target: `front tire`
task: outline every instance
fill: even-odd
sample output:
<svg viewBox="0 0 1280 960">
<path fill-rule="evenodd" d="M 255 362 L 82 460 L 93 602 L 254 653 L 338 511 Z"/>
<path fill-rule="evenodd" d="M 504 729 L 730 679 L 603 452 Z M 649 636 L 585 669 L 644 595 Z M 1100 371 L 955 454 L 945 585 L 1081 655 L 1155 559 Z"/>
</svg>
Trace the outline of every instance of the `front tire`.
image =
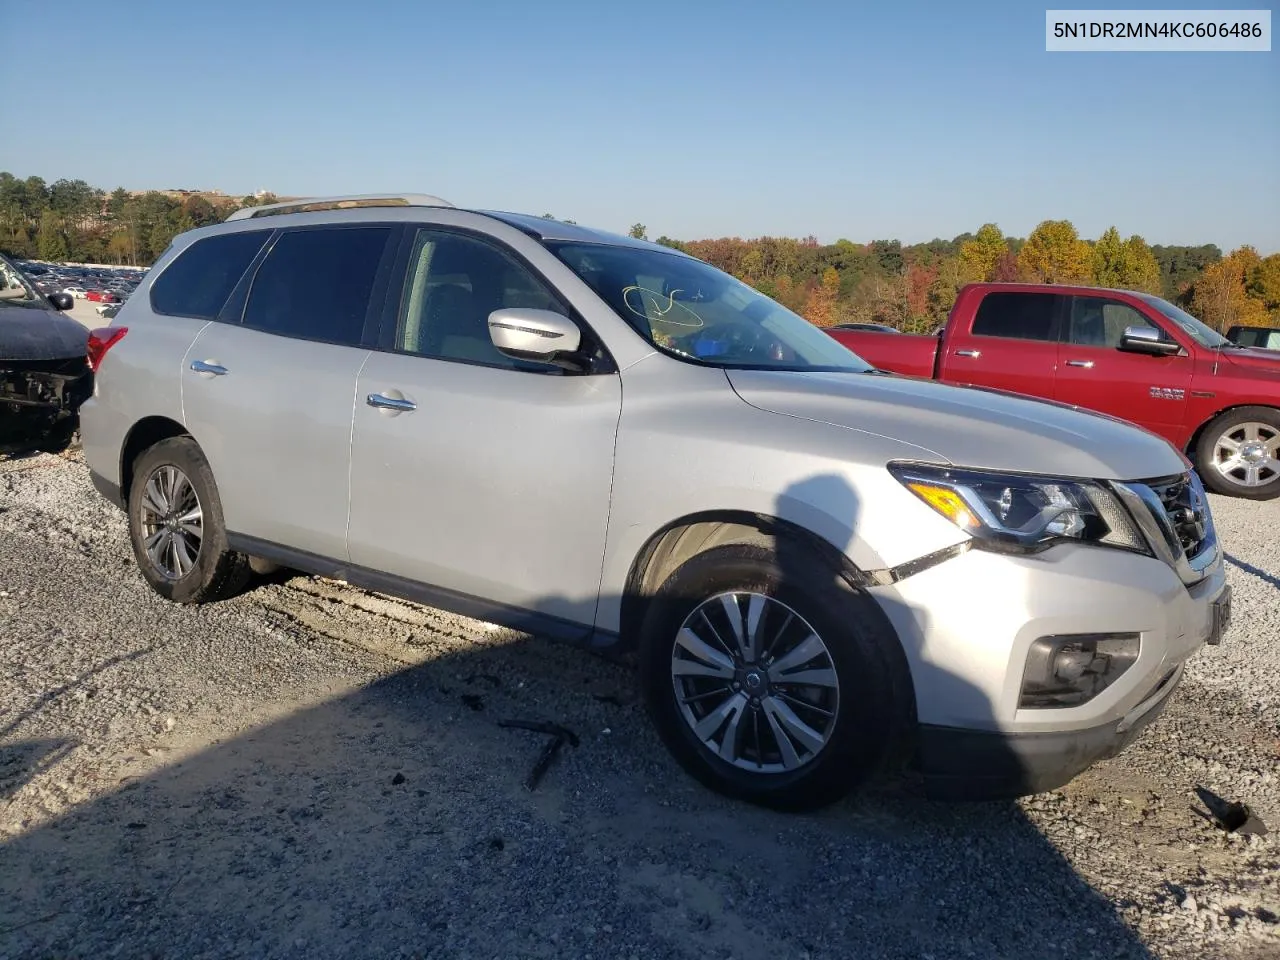
<svg viewBox="0 0 1280 960">
<path fill-rule="evenodd" d="M 1280 496 L 1280 409 L 1254 406 L 1227 411 L 1209 423 L 1202 432 L 1196 450 L 1196 467 L 1206 486 L 1217 493 L 1255 500 L 1268 500 Z"/>
<path fill-rule="evenodd" d="M 695 556 L 676 568 L 649 604 L 640 637 L 642 683 L 649 710 L 661 738 L 685 770 L 705 785 L 730 797 L 781 810 L 811 810 L 836 801 L 877 771 L 910 717 L 909 686 L 896 637 L 873 598 L 850 587 L 830 564 L 804 548 L 780 550 L 753 544 L 728 544 Z"/>
<path fill-rule="evenodd" d="M 145 579 L 158 594 L 174 602 L 192 604 L 222 600 L 239 593 L 249 578 L 248 558 L 228 548 L 221 506 L 211 470 L 199 446 L 189 436 L 163 440 L 143 452 L 135 462 L 129 495 L 128 514 L 130 538 L 136 560 Z"/>
</svg>

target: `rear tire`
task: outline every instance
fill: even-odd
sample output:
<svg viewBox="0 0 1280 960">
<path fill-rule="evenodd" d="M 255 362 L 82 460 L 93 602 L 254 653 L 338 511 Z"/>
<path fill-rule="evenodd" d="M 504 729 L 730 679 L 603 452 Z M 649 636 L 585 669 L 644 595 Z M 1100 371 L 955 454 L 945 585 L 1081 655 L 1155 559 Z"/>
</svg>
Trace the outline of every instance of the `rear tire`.
<svg viewBox="0 0 1280 960">
<path fill-rule="evenodd" d="M 220 501 L 210 467 L 198 445 L 189 437 L 176 437 L 160 441 L 140 454 L 135 462 L 127 507 L 131 544 L 142 575 L 158 594 L 175 602 L 189 604 L 205 603 L 228 598 L 241 591 L 251 573 L 247 557 L 228 548 Z"/>
<path fill-rule="evenodd" d="M 910 678 L 895 634 L 873 598 L 850 587 L 833 566 L 808 549 L 789 544 L 784 551 L 753 544 L 727 544 L 692 557 L 672 573 L 648 605 L 640 636 L 641 682 L 650 714 L 664 743 L 687 772 L 713 790 L 738 799 L 781 810 L 812 810 L 835 802 L 878 770 L 900 740 L 911 716 Z M 735 643 L 735 633 L 748 638 L 754 621 L 756 643 Z"/>
<path fill-rule="evenodd" d="M 1195 453 L 1197 470 L 1206 486 L 1213 491 L 1221 494 L 1256 500 L 1269 500 L 1280 496 L 1280 410 L 1270 407 L 1253 406 L 1237 408 L 1223 413 L 1208 424 L 1202 432 Z"/>
</svg>

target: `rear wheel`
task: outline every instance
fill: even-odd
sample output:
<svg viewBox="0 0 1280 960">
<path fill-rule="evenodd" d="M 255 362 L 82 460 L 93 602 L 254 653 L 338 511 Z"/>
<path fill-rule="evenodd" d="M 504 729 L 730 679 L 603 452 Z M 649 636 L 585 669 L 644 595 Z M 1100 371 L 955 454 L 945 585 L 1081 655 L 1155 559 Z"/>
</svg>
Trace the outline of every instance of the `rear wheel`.
<svg viewBox="0 0 1280 960">
<path fill-rule="evenodd" d="M 145 579 L 161 596 L 179 603 L 200 603 L 224 599 L 237 593 L 249 578 L 248 558 L 228 549 L 220 502 L 209 465 L 196 443 L 189 436 L 163 440 L 143 452 L 135 462 L 128 506 L 130 538 L 139 567 Z"/>
<path fill-rule="evenodd" d="M 641 635 L 642 678 L 648 706 L 661 737 L 683 767 L 704 784 L 729 796 L 780 809 L 813 809 L 837 800 L 876 770 L 900 730 L 908 709 L 897 661 L 890 655 L 898 642 L 873 599 L 850 588 L 826 562 L 804 551 L 787 551 L 785 566 L 774 549 L 757 545 L 729 544 L 696 555 L 674 571 L 650 604 Z"/>
<path fill-rule="evenodd" d="M 1280 410 L 1267 407 L 1243 407 L 1222 414 L 1206 426 L 1197 445 L 1196 458 L 1198 470 L 1206 486 L 1218 493 L 1259 500 L 1271 499 L 1280 496 Z"/>
</svg>

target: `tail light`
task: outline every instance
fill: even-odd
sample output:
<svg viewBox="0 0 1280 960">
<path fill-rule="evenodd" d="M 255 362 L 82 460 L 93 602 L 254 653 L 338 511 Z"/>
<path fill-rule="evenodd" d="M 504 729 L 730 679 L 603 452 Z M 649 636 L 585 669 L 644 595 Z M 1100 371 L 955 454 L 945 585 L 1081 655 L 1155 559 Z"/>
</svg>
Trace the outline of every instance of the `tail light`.
<svg viewBox="0 0 1280 960">
<path fill-rule="evenodd" d="M 89 367 L 92 372 L 97 372 L 108 350 L 128 333 L 128 327 L 102 327 L 90 331 L 87 343 L 87 358 Z"/>
</svg>

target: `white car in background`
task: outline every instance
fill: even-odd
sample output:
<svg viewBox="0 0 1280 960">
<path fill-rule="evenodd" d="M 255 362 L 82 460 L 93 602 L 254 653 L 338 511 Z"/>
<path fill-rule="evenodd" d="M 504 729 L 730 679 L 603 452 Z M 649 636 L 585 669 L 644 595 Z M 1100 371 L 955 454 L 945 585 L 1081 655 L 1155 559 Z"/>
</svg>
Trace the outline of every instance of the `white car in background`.
<svg viewBox="0 0 1280 960">
<path fill-rule="evenodd" d="M 84 287 L 77 285 L 69 285 L 63 288 L 63 292 L 77 299 L 84 299 L 87 293 Z"/>
</svg>

